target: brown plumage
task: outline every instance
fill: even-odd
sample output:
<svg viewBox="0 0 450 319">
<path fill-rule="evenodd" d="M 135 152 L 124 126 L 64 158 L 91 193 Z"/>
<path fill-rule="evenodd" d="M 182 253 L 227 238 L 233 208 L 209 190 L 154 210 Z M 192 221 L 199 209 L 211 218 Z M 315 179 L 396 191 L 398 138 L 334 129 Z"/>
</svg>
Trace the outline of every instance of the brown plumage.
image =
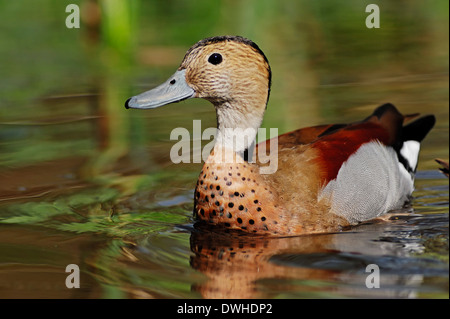
<svg viewBox="0 0 450 319">
<path fill-rule="evenodd" d="M 371 116 L 360 122 L 349 124 L 320 125 L 284 134 L 277 138 L 278 147 L 271 150 L 270 162 L 266 163 L 259 156 L 265 154 L 274 140 L 264 142 L 256 146 L 252 162 L 248 157 L 258 128 L 262 121 L 270 93 L 271 71 L 266 57 L 256 44 L 242 37 L 223 36 L 201 40 L 188 50 L 178 70 L 167 82 L 152 90 L 131 98 L 126 103 L 126 108 L 153 108 L 188 98 L 199 97 L 209 101 L 216 107 L 217 127 L 216 143 L 199 176 L 194 197 L 194 214 L 196 218 L 207 223 L 245 231 L 251 233 L 281 236 L 310 233 L 338 231 L 351 224 L 377 217 L 391 209 L 400 208 L 412 192 L 418 153 L 418 145 L 434 124 L 434 116 L 426 116 L 405 125 L 418 114 L 402 116 L 392 104 L 381 105 Z M 267 174 L 262 171 L 274 163 L 278 169 Z"/>
</svg>

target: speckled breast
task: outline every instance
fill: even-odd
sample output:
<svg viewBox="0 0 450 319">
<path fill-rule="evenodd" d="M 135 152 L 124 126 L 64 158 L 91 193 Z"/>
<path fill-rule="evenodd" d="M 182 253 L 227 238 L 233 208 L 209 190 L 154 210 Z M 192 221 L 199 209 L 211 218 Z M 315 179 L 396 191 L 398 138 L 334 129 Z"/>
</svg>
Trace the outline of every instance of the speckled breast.
<svg viewBox="0 0 450 319">
<path fill-rule="evenodd" d="M 221 225 L 233 229 L 240 229 L 248 232 L 257 233 L 275 234 L 279 232 L 279 217 L 276 212 L 279 208 L 275 201 L 276 197 L 273 190 L 264 185 L 264 181 L 259 172 L 259 168 L 255 165 L 247 163 L 219 164 L 211 163 L 205 163 L 198 180 L 195 192 L 195 199 L 194 214 L 196 218 L 207 222 L 211 224 Z"/>
</svg>

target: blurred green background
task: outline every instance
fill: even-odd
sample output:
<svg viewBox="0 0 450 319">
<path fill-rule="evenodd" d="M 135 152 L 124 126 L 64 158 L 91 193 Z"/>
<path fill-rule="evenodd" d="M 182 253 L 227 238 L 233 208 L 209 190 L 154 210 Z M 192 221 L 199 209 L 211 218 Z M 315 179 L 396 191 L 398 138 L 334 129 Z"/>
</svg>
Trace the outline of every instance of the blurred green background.
<svg viewBox="0 0 450 319">
<path fill-rule="evenodd" d="M 89 155 L 98 143 L 90 117 L 106 115 L 111 126 L 109 139 L 127 149 L 134 143 L 147 143 L 157 131 L 165 137 L 173 126 L 191 127 L 191 118 L 200 116 L 210 127 L 214 125 L 214 111 L 205 101 L 191 101 L 170 108 L 194 116 L 183 116 L 181 121 L 171 122 L 172 111 L 160 110 L 147 114 L 127 112 L 121 106 L 127 98 L 157 84 L 173 72 L 190 46 L 204 37 L 227 34 L 245 36 L 255 41 L 268 56 L 273 72 L 273 90 L 263 126 L 278 128 L 282 132 L 317 123 L 358 119 L 370 112 L 374 106 L 389 101 L 395 104 L 404 112 L 438 112 L 439 118 L 438 127 L 447 127 L 448 25 L 448 1 L 378 2 L 381 9 L 381 29 L 369 29 L 365 27 L 367 1 L 348 1 L 344 4 L 333 1 L 180 1 L 125 1 L 115 0 L 93 1 L 2 1 L 0 28 L 1 35 L 0 50 L 1 63 L 0 112 L 2 147 L 0 167 L 23 165 L 72 154 Z M 65 7 L 71 3 L 79 4 L 81 12 L 81 29 L 67 29 Z M 167 116 L 168 121 L 147 119 L 150 123 L 141 119 Z M 446 151 L 441 149 L 435 155 L 445 157 Z M 148 127 L 157 128 L 152 133 Z"/>
</svg>

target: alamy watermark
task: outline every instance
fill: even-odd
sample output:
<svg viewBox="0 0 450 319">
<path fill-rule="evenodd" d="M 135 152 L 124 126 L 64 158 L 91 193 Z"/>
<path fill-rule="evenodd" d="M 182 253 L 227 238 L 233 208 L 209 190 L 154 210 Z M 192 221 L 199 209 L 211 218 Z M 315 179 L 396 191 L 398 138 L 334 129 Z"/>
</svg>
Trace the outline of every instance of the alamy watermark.
<svg viewBox="0 0 450 319">
<path fill-rule="evenodd" d="M 65 23 L 67 28 L 71 29 L 74 28 L 80 28 L 80 10 L 78 5 L 74 4 L 70 4 L 66 6 L 65 12 L 70 14 L 66 17 Z"/>
<path fill-rule="evenodd" d="M 370 13 L 366 18 L 365 23 L 367 28 L 371 29 L 374 28 L 380 28 L 380 10 L 378 5 L 374 4 L 369 4 L 368 6 L 367 4 L 365 11 L 367 13 L 371 12 Z"/>
<path fill-rule="evenodd" d="M 239 128 L 225 128 L 221 130 L 211 127 L 206 129 L 202 132 L 200 120 L 193 120 L 192 140 L 188 129 L 180 127 L 173 129 L 170 135 L 170 140 L 177 140 L 170 150 L 170 158 L 173 163 L 200 163 L 207 160 L 214 147 L 217 150 L 232 150 L 232 152 L 223 151 L 221 155 L 210 158 L 210 162 L 215 163 L 229 163 L 242 162 L 244 158 L 244 150 L 247 163 L 261 163 L 259 174 L 271 174 L 277 171 L 278 165 L 278 128 L 269 128 L 269 139 L 264 143 L 258 144 L 258 150 L 255 155 L 255 141 L 257 136 L 259 140 L 266 140 L 267 134 L 267 128 L 261 128 L 256 129 L 250 128 L 243 129 Z M 212 140 L 202 148 L 201 143 L 202 140 Z M 236 156 L 236 153 L 241 153 L 241 156 Z M 192 142 L 192 157 L 191 154 L 191 140 Z"/>
<path fill-rule="evenodd" d="M 78 265 L 74 264 L 69 264 L 68 266 L 67 264 L 65 271 L 66 273 L 70 273 L 66 278 L 65 283 L 66 287 L 70 289 L 75 288 L 80 288 L 80 270 Z"/>
<path fill-rule="evenodd" d="M 371 29 L 374 28 L 380 28 L 380 10 L 378 4 L 368 4 L 365 9 L 365 13 L 371 13 L 366 17 L 365 22 L 366 27 Z M 68 4 L 66 7 L 65 12 L 70 14 L 66 18 L 65 23 L 67 28 L 71 29 L 76 28 L 76 29 L 80 28 L 80 7 L 76 4 Z"/>
<path fill-rule="evenodd" d="M 369 264 L 368 266 L 367 264 L 365 271 L 366 273 L 370 273 L 366 278 L 365 283 L 366 287 L 370 289 L 375 288 L 380 288 L 380 270 L 378 265 L 376 264 Z"/>
</svg>

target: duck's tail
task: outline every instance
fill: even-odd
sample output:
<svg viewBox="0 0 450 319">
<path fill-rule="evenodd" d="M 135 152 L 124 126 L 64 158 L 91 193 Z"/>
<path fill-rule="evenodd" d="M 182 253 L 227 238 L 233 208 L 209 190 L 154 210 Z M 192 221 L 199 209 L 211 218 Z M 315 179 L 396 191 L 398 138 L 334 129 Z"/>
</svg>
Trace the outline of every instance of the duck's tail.
<svg viewBox="0 0 450 319">
<path fill-rule="evenodd" d="M 402 143 L 400 148 L 398 152 L 399 161 L 411 175 L 414 175 L 417 168 L 417 166 L 420 148 L 420 144 L 425 137 L 434 126 L 436 120 L 434 115 L 426 115 L 404 126 L 402 132 Z"/>
</svg>

